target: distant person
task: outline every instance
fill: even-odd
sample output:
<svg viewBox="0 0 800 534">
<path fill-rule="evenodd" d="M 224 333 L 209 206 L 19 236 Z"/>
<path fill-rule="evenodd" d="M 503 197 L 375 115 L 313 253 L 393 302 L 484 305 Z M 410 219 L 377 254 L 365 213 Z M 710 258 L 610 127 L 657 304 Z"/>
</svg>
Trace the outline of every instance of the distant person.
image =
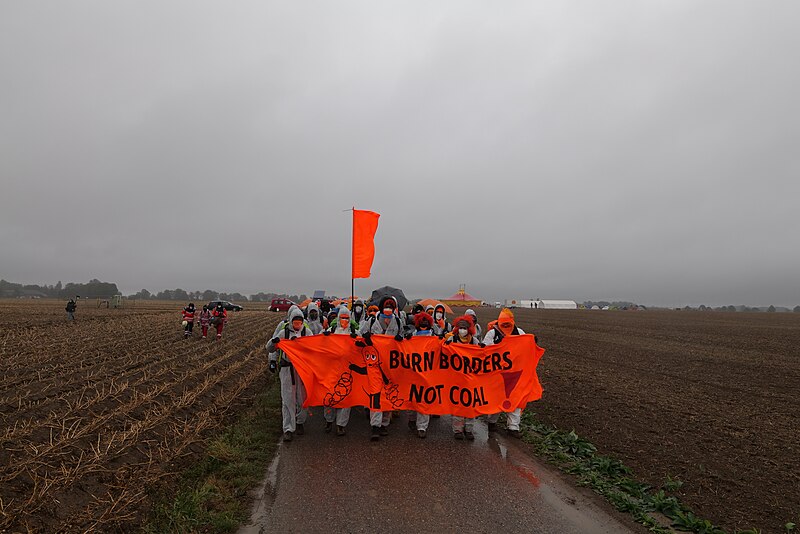
<svg viewBox="0 0 800 534">
<path fill-rule="evenodd" d="M 218 303 L 216 307 L 212 313 L 212 321 L 216 329 L 216 340 L 220 340 L 222 336 L 222 332 L 225 324 L 227 320 L 227 314 L 225 309 L 222 303 Z"/>
<path fill-rule="evenodd" d="M 507 308 L 503 308 L 500 313 L 497 321 L 492 324 L 491 328 L 487 327 L 487 333 L 482 342 L 487 346 L 498 344 L 505 337 L 511 335 L 522 335 L 526 333 L 523 330 L 515 325 L 515 319 L 512 311 Z M 506 412 L 507 416 L 507 430 L 508 434 L 516 438 L 521 438 L 520 425 L 522 409 L 518 408 L 511 412 Z M 497 428 L 497 423 L 500 413 L 489 415 L 487 419 L 489 432 L 495 432 Z"/>
<path fill-rule="evenodd" d="M 202 339 L 206 339 L 209 325 L 211 321 L 212 315 L 211 310 L 209 310 L 208 305 L 203 305 L 202 310 L 199 315 L 199 320 L 202 332 Z"/>
<path fill-rule="evenodd" d="M 68 321 L 74 321 L 75 319 L 74 314 L 76 310 L 77 305 L 74 299 L 70 299 L 66 305 L 65 309 L 67 316 Z"/>
<path fill-rule="evenodd" d="M 475 345 L 482 345 L 477 338 L 474 320 L 471 316 L 465 314 L 454 321 L 455 328 L 452 336 L 445 342 L 448 344 L 455 343 Z M 452 428 L 455 439 L 460 440 L 466 439 L 471 441 L 475 439 L 473 431 L 475 420 L 474 418 L 468 418 L 452 415 Z"/>
<path fill-rule="evenodd" d="M 182 313 L 182 324 L 184 328 L 184 339 L 191 337 L 193 332 L 193 326 L 196 316 L 196 312 L 194 304 L 190 302 L 187 306 L 183 308 Z"/>
</svg>

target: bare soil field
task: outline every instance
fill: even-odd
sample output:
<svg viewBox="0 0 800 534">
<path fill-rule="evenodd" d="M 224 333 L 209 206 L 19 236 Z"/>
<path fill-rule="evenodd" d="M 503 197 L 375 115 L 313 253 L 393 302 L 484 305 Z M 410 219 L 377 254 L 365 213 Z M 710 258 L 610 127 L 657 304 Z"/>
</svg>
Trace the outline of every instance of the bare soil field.
<svg viewBox="0 0 800 534">
<path fill-rule="evenodd" d="M 63 301 L 0 301 L 0 313 L 4 318 L 0 335 L 0 531 L 73 532 L 91 530 L 131 530 L 140 524 L 148 509 L 148 490 L 181 470 L 202 447 L 202 440 L 267 386 L 267 358 L 262 346 L 282 315 L 255 310 L 231 313 L 221 341 L 200 340 L 196 329 L 193 339 L 183 339 L 180 312 L 183 302 L 146 302 L 122 309 L 98 308 L 92 301 L 79 303 L 75 322 L 66 322 Z"/>
<path fill-rule="evenodd" d="M 621 458 L 645 482 L 659 487 L 668 476 L 684 483 L 679 492 L 683 501 L 699 515 L 729 530 L 755 527 L 767 532 L 785 532 L 784 523 L 800 519 L 800 313 L 736 313 L 669 311 L 601 311 L 515 310 L 518 324 L 529 333 L 536 333 L 546 352 L 539 365 L 539 374 L 545 389 L 543 399 L 529 406 L 541 421 L 575 432 L 596 444 L 601 453 Z M 496 317 L 498 309 L 479 309 L 481 324 Z"/>
</svg>

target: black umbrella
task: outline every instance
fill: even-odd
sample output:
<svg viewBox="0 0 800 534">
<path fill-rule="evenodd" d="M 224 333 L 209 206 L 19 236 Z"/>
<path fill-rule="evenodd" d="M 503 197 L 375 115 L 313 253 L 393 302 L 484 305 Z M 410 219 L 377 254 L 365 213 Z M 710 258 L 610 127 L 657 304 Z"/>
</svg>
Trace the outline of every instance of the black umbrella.
<svg viewBox="0 0 800 534">
<path fill-rule="evenodd" d="M 408 300 L 401 289 L 396 288 L 389 286 L 384 286 L 373 291 L 370 298 L 370 304 L 379 305 L 381 300 L 382 299 L 387 296 L 391 296 L 396 298 L 400 310 L 405 308 L 408 303 Z"/>
</svg>

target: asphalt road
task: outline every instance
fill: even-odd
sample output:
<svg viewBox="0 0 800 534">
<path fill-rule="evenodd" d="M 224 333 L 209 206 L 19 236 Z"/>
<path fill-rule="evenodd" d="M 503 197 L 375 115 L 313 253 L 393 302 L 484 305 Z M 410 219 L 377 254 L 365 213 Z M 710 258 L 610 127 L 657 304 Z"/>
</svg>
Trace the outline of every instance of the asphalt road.
<svg viewBox="0 0 800 534">
<path fill-rule="evenodd" d="M 240 530 L 240 534 L 260 534 L 276 532 L 449 532 L 465 530 L 469 532 L 608 533 L 635 532 L 604 511 L 595 498 L 575 490 L 550 468 L 543 466 L 523 452 L 513 438 L 487 433 L 485 423 L 476 423 L 476 441 L 454 441 L 450 427 L 450 417 L 432 418 L 427 439 L 420 439 L 408 428 L 405 413 L 395 418 L 389 428 L 390 435 L 370 443 L 368 421 L 362 409 L 354 409 L 345 437 L 324 433 L 320 408 L 306 424 L 306 434 L 281 445 L 261 488 L 256 492 L 251 524 Z"/>
</svg>

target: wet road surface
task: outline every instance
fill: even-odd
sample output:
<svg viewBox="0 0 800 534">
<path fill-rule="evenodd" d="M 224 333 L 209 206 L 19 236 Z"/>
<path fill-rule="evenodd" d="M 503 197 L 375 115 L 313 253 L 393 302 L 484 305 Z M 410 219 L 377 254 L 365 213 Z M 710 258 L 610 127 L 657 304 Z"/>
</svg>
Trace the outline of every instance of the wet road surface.
<svg viewBox="0 0 800 534">
<path fill-rule="evenodd" d="M 500 434 L 487 434 L 485 422 L 478 422 L 475 428 L 476 440 L 472 442 L 454 440 L 447 415 L 431 421 L 426 439 L 420 439 L 408 428 L 406 414 L 399 414 L 389 427 L 390 435 L 370 443 L 368 421 L 362 409 L 354 409 L 344 437 L 324 433 L 321 409 L 316 409 L 305 425 L 306 433 L 289 443 L 282 443 L 262 487 L 256 492 L 251 524 L 241 529 L 239 534 L 260 534 L 277 532 L 449 532 L 464 530 L 472 532 L 609 533 L 634 532 L 599 507 L 593 498 L 585 496 L 563 482 L 555 473 L 520 450 L 513 439 Z"/>
</svg>

